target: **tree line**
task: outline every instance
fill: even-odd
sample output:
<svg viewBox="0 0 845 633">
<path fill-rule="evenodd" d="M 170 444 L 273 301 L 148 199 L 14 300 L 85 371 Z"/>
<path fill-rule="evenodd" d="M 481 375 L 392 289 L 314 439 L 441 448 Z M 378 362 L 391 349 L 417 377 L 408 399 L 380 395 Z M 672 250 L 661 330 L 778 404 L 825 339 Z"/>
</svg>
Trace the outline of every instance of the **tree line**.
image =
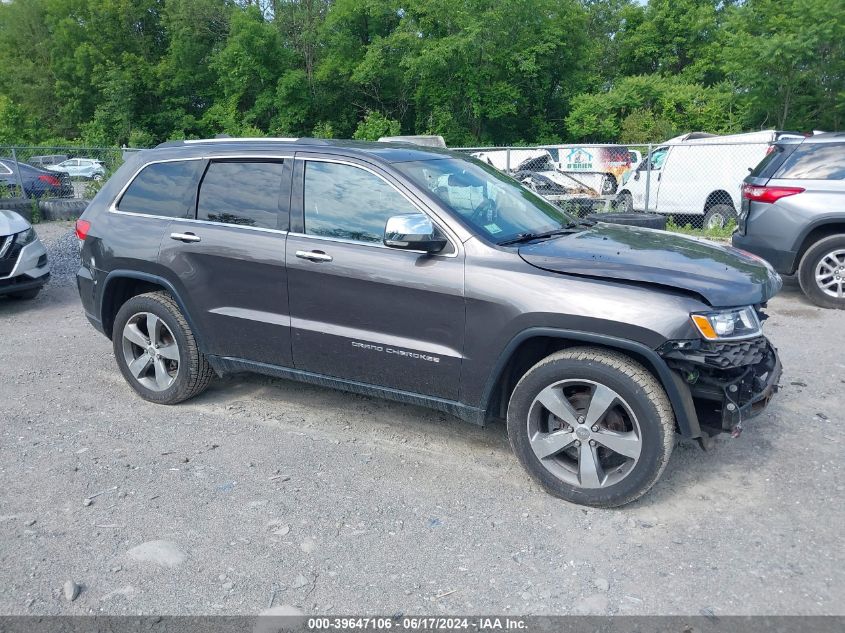
<svg viewBox="0 0 845 633">
<path fill-rule="evenodd" d="M 720 133 L 769 128 L 803 131 L 841 129 L 845 113 L 845 0 L 485 0 L 6 0 L 0 4 L 0 144 L 67 144 L 148 146 L 167 139 L 207 137 L 217 134 L 375 138 L 387 134 L 440 134 L 452 146 L 583 141 L 631 143 L 660 140 L 692 129 Z"/>
</svg>

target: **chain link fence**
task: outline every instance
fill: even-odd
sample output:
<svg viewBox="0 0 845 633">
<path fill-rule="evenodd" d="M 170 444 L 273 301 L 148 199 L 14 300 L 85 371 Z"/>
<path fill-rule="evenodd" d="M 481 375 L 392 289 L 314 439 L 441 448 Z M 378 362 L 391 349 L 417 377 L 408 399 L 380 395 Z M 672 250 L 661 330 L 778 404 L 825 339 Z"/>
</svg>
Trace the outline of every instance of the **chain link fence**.
<svg viewBox="0 0 845 633">
<path fill-rule="evenodd" d="M 100 187 L 123 162 L 128 154 L 138 150 L 115 148 L 89 147 L 0 146 L 0 198 L 47 199 L 69 199 L 90 200 Z"/>
<path fill-rule="evenodd" d="M 693 134 L 659 144 L 631 145 L 592 144 L 521 147 L 469 147 L 452 149 L 469 154 L 510 175 L 549 201 L 579 218 L 604 213 L 623 214 L 610 219 L 624 223 L 725 238 L 733 231 L 741 204 L 741 187 L 743 179 L 768 153 L 777 136 L 773 131 L 741 135 L 735 140 L 701 134 Z"/>
<path fill-rule="evenodd" d="M 743 179 L 768 154 L 778 132 L 758 132 L 730 137 L 691 134 L 659 144 L 628 145 L 610 144 L 569 144 L 522 147 L 464 147 L 451 149 L 471 155 L 512 176 L 529 188 L 574 216 L 583 217 L 604 213 L 623 214 L 614 216 L 614 220 L 632 224 L 726 238 L 733 230 L 741 203 L 740 190 Z M 135 149 L 92 147 L 36 147 L 0 146 L 0 198 L 19 200 L 90 200 L 100 187 Z"/>
</svg>

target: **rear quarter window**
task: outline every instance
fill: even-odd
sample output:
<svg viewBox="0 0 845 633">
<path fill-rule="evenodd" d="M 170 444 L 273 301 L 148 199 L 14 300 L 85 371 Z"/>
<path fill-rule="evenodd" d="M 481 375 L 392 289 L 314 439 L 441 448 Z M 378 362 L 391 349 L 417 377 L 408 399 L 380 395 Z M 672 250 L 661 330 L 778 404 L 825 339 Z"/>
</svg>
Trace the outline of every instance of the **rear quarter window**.
<svg viewBox="0 0 845 633">
<path fill-rule="evenodd" d="M 200 169 L 204 161 L 200 160 L 187 160 L 148 164 L 134 179 L 121 197 L 117 205 L 118 211 L 174 218 L 184 218 L 193 217 L 193 204 Z"/>
<path fill-rule="evenodd" d="M 805 179 L 828 180 L 845 180 L 845 143 L 805 143 L 800 144 L 784 161 L 773 177 L 780 179 Z"/>
</svg>

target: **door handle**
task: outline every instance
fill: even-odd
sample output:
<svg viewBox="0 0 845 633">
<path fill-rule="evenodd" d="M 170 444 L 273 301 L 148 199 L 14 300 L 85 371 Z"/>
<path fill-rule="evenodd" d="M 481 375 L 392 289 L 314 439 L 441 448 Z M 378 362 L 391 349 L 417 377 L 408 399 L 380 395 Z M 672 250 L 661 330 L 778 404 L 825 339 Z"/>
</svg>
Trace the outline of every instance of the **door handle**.
<svg viewBox="0 0 845 633">
<path fill-rule="evenodd" d="M 321 251 L 296 251 L 295 255 L 298 258 L 309 260 L 315 262 L 330 262 L 333 260 L 332 256 L 325 253 Z"/>
<path fill-rule="evenodd" d="M 171 239 L 188 243 L 189 242 L 200 242 L 202 238 L 192 233 L 188 232 L 186 233 L 171 233 L 170 236 Z"/>
</svg>

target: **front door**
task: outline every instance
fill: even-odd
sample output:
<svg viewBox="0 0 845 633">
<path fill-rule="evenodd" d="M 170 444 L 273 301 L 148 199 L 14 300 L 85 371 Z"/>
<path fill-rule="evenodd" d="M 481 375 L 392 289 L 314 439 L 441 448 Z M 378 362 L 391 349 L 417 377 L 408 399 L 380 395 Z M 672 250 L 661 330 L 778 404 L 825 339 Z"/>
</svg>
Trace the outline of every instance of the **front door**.
<svg viewBox="0 0 845 633">
<path fill-rule="evenodd" d="M 202 336 L 205 351 L 213 355 L 243 359 L 275 365 L 291 366 L 290 328 L 285 263 L 285 242 L 287 234 L 291 160 L 227 159 L 211 159 L 200 183 L 194 220 L 173 220 L 163 236 L 159 257 L 160 262 L 172 277 L 171 281 L 190 304 L 188 310 Z"/>
<path fill-rule="evenodd" d="M 669 151 L 669 147 L 662 147 L 656 149 L 643 161 L 627 184 L 627 188 L 631 191 L 634 209 L 655 212 L 658 208 L 658 194 L 661 176 L 661 171 Z M 652 163 L 649 171 L 648 167 L 648 161 Z"/>
<path fill-rule="evenodd" d="M 292 229 L 288 239 L 286 255 L 291 316 L 293 360 L 297 369 L 363 383 L 452 400 L 458 397 L 465 324 L 463 251 L 453 238 L 441 254 L 429 255 L 387 248 L 382 242 L 385 224 L 389 216 L 425 212 L 391 176 L 363 163 L 322 156 L 297 154 L 292 201 Z"/>
</svg>

